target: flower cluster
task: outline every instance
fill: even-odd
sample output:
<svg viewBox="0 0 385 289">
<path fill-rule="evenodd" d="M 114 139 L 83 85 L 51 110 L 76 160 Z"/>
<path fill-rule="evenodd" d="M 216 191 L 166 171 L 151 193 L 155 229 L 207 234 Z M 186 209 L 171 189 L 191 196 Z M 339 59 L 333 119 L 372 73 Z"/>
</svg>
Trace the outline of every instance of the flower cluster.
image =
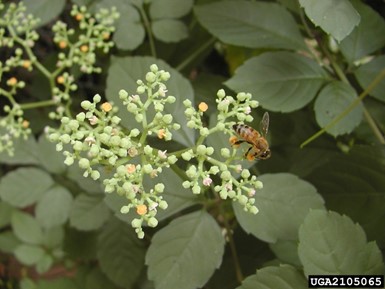
<svg viewBox="0 0 385 289">
<path fill-rule="evenodd" d="M 262 183 L 245 168 L 238 163 L 241 158 L 235 149 L 231 151 L 228 147 L 216 148 L 208 144 L 212 134 L 217 133 L 223 136 L 234 134 L 232 127 L 236 122 L 252 121 L 250 111 L 259 104 L 251 99 L 251 94 L 239 93 L 235 98 L 227 96 L 222 89 L 218 93 L 216 123 L 211 127 L 205 127 L 203 117 L 208 108 L 206 102 L 199 103 L 197 110 L 189 99 L 182 102 L 185 106 L 186 125 L 199 131 L 199 137 L 193 147 L 174 152 L 159 149 L 151 145 L 150 137 L 154 137 L 161 141 L 170 141 L 173 137 L 173 132 L 181 127 L 176 123 L 172 115 L 166 112 L 166 107 L 175 103 L 177 98 L 168 94 L 165 83 L 171 75 L 154 64 L 145 76 L 145 80 L 138 80 L 136 93 L 131 95 L 125 90 L 119 91 L 119 96 L 128 113 L 132 115 L 131 128 L 124 128 L 121 124 L 121 118 L 116 115 L 118 109 L 113 103 L 103 102 L 98 94 L 93 98 L 93 102 L 84 101 L 80 104 L 84 110 L 73 119 L 67 116 L 61 118 L 61 126 L 58 130 L 50 129 L 50 140 L 57 143 L 56 149 L 66 155 L 65 164 L 70 165 L 76 162 L 84 171 L 84 176 L 89 176 L 95 180 L 102 178 L 106 193 L 116 193 L 127 199 L 127 204 L 120 208 L 120 212 L 126 214 L 135 211 L 131 224 L 140 239 L 144 237 L 143 224 L 154 228 L 159 223 L 156 217 L 158 209 L 166 209 L 168 205 L 163 196 L 167 189 L 167 184 L 156 182 L 156 178 L 167 168 L 172 167 L 180 158 L 188 162 L 183 187 L 190 188 L 194 194 L 201 194 L 209 189 L 222 199 L 231 199 L 240 203 L 247 212 L 257 213 L 258 209 L 254 205 L 253 196 L 256 190 L 262 187 Z M 109 167 L 112 172 L 106 176 L 101 174 L 103 167 Z"/>
<path fill-rule="evenodd" d="M 0 62 L 0 81 L 5 80 L 6 87 L 0 89 L 0 95 L 6 98 L 9 104 L 4 106 L 5 117 L 0 120 L 0 127 L 3 131 L 0 141 L 0 152 L 7 151 L 11 156 L 13 152 L 13 139 L 28 135 L 31 131 L 28 121 L 23 118 L 24 110 L 44 106 L 56 106 L 56 110 L 50 113 L 49 117 L 53 119 L 62 119 L 71 102 L 70 94 L 78 89 L 73 75 L 66 71 L 76 65 L 80 66 L 80 71 L 84 73 L 101 72 L 100 68 L 95 67 L 96 59 L 96 49 L 100 49 L 106 54 L 113 45 L 109 38 L 114 30 L 113 23 L 119 16 L 115 9 L 102 9 L 93 16 L 87 12 L 85 7 L 73 6 L 71 14 L 79 23 L 80 33 L 76 33 L 74 29 L 68 29 L 66 24 L 60 21 L 53 25 L 54 41 L 62 51 L 59 53 L 55 71 L 49 72 L 35 55 L 33 48 L 39 36 L 35 29 L 39 20 L 26 13 L 26 7 L 22 1 L 17 4 L 11 3 L 6 6 L 0 2 L 0 11 L 2 15 L 0 22 L 0 47 L 6 47 L 10 48 L 17 46 L 14 50 L 14 54 L 4 62 Z M 30 71 L 35 68 L 47 79 L 51 87 L 52 99 L 34 103 L 18 103 L 16 97 L 20 89 L 24 88 L 25 82 L 12 75 L 12 70 L 16 68 L 22 68 Z"/>
<path fill-rule="evenodd" d="M 194 194 L 199 194 L 213 184 L 213 176 L 219 176 L 219 184 L 214 185 L 214 189 L 223 200 L 229 198 L 240 203 L 246 211 L 256 214 L 258 210 L 254 205 L 253 195 L 255 194 L 255 190 L 261 188 L 262 184 L 256 177 L 251 175 L 248 169 L 242 169 L 235 151 L 231 152 L 228 148 L 221 148 L 220 152 L 214 157 L 215 153 L 214 147 L 204 145 L 205 140 L 215 133 L 220 132 L 231 135 L 233 134 L 234 117 L 239 122 L 250 122 L 254 119 L 250 114 L 252 108 L 258 107 L 258 102 L 251 99 L 251 94 L 245 93 L 239 93 L 235 98 L 226 95 L 224 90 L 219 90 L 217 94 L 217 120 L 212 128 L 203 127 L 202 113 L 207 109 L 206 103 L 200 103 L 197 111 L 188 100 L 184 101 L 186 108 L 185 113 L 187 120 L 187 126 L 198 130 L 200 135 L 195 148 L 188 150 L 181 155 L 183 159 L 190 162 L 195 158 L 197 161 L 197 165 L 193 164 L 188 167 L 186 174 L 188 178 L 182 185 L 186 188 L 191 188 Z M 241 174 L 241 180 L 236 180 L 238 174 Z"/>
</svg>

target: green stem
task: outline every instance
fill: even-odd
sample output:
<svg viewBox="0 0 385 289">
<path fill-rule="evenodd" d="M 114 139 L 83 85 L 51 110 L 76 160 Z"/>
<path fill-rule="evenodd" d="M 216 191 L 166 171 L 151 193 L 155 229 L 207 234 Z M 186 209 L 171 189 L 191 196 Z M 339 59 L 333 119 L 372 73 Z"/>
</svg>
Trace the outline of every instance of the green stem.
<svg viewBox="0 0 385 289">
<path fill-rule="evenodd" d="M 20 108 L 23 110 L 32 109 L 42 107 L 58 105 L 57 104 L 54 100 L 46 100 L 44 101 L 34 102 L 30 103 L 20 104 Z"/>
<path fill-rule="evenodd" d="M 321 135 L 326 132 L 326 130 L 330 128 L 340 121 L 343 118 L 347 115 L 366 97 L 379 83 L 384 77 L 385 79 L 385 69 L 383 69 L 359 96 L 356 100 L 351 103 L 345 110 L 319 131 L 303 142 L 300 146 L 302 148 L 317 138 Z M 384 144 L 385 142 L 381 132 L 375 132 L 379 129 L 377 128 L 374 130 L 377 137 L 382 144 Z M 375 123 L 369 120 L 369 125 L 375 125 Z M 367 117 L 366 113 L 365 116 Z"/>
<path fill-rule="evenodd" d="M 139 10 L 140 13 L 143 20 L 143 23 L 148 35 L 151 53 L 152 56 L 156 58 L 157 56 L 153 34 L 151 28 L 151 24 L 142 6 L 136 6 Z"/>
<path fill-rule="evenodd" d="M 214 42 L 217 40 L 214 38 L 212 38 L 202 45 L 192 53 L 186 58 L 185 58 L 183 62 L 181 62 L 177 67 L 176 65 L 176 70 L 180 71 L 184 69 L 186 67 L 204 51 L 209 47 L 214 44 Z"/>
</svg>

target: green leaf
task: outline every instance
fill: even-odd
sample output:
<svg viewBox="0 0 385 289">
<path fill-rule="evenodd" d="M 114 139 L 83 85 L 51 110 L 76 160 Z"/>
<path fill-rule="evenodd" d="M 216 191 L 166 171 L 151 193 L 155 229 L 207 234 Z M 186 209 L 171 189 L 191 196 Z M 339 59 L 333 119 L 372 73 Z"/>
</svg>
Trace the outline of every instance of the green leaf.
<svg viewBox="0 0 385 289">
<path fill-rule="evenodd" d="M 188 37 L 188 31 L 186 25 L 181 21 L 173 19 L 160 19 L 152 22 L 152 30 L 154 34 L 154 35 L 157 39 L 162 41 L 168 43 L 178 42 Z"/>
<path fill-rule="evenodd" d="M 139 45 L 143 43 L 145 36 L 145 31 L 143 27 L 139 21 L 139 23 L 131 21 L 126 21 L 131 18 L 125 17 L 117 21 L 116 27 L 116 31 L 114 32 L 113 39 L 114 42 L 119 49 L 126 50 L 132 50 L 136 49 Z"/>
<path fill-rule="evenodd" d="M 270 243 L 274 243 L 278 240 L 296 240 L 298 237 L 298 229 L 301 224 L 308 213 L 310 209 L 314 209 L 323 208 L 324 202 L 322 198 L 317 192 L 314 186 L 292 174 L 284 173 L 266 174 L 259 176 L 259 180 L 264 184 L 263 189 L 257 191 L 255 195 L 255 205 L 259 208 L 259 213 L 254 215 L 244 211 L 242 206 L 237 203 L 233 203 L 235 214 L 242 228 L 247 232 L 262 240 Z"/>
<path fill-rule="evenodd" d="M 382 48 L 385 44 L 385 38 L 383 33 L 385 30 L 385 22 L 382 16 L 361 1 L 354 0 L 350 1 L 361 16 L 361 21 L 357 27 L 353 30 L 351 34 L 344 39 L 340 44 L 340 48 L 342 53 L 349 62 L 351 63 L 365 56 Z"/>
<path fill-rule="evenodd" d="M 14 209 L 13 207 L 4 202 L 0 201 L 0 229 L 5 226 L 9 224 L 11 219 L 12 213 Z"/>
<path fill-rule="evenodd" d="M 304 267 L 304 271 L 306 275 L 313 274 L 353 274 L 358 275 L 381 274 L 384 267 L 380 250 L 374 242 L 368 244 L 366 238 L 364 231 L 358 224 L 354 224 L 350 218 L 344 215 L 342 216 L 332 211 L 314 210 L 309 213 L 299 231 L 299 245 L 298 250 L 300 259 Z"/>
<path fill-rule="evenodd" d="M 326 33 L 331 35 L 338 41 L 340 41 L 350 34 L 354 28 L 354 27 L 358 25 L 360 21 L 360 15 L 348 0 L 325 0 L 321 1 L 315 0 L 299 0 L 300 4 L 305 10 L 305 12 L 308 17 L 316 26 L 320 26 Z"/>
<path fill-rule="evenodd" d="M 287 263 L 293 265 L 297 267 L 301 267 L 301 262 L 300 262 L 297 250 L 298 246 L 298 240 L 292 241 L 283 240 L 279 240 L 275 243 L 270 243 L 269 246 L 271 250 L 272 250 L 278 259 L 284 263 Z"/>
<path fill-rule="evenodd" d="M 156 289 L 180 288 L 189 289 L 202 287 L 208 280 L 221 263 L 225 243 L 220 228 L 213 218 L 204 211 L 198 211 L 178 218 L 174 220 L 167 226 L 156 233 L 152 239 L 152 243 L 147 251 L 146 260 L 148 266 L 148 278 L 154 281 Z"/>
<path fill-rule="evenodd" d="M 137 87 L 136 81 L 139 79 L 144 80 L 145 74 L 149 71 L 151 64 L 157 64 L 159 68 L 167 71 L 171 74 L 171 78 L 166 84 L 168 90 L 168 94 L 176 96 L 176 101 L 174 104 L 166 105 L 164 112 L 172 114 L 175 122 L 181 124 L 181 128 L 177 131 L 173 131 L 173 139 L 187 146 L 194 145 L 194 136 L 188 128 L 184 125 L 185 121 L 183 100 L 188 99 L 193 101 L 193 90 L 190 82 L 186 79 L 177 71 L 162 60 L 149 57 L 112 57 L 111 64 L 108 73 L 106 94 L 108 99 L 114 102 L 120 109 L 118 114 L 122 119 L 121 125 L 131 128 L 141 128 L 132 115 L 127 112 L 120 99 L 118 93 L 121 89 L 125 89 L 130 94 L 135 94 Z M 152 119 L 155 112 L 147 111 L 147 118 Z"/>
<path fill-rule="evenodd" d="M 2 252 L 12 254 L 15 250 L 21 243 L 19 239 L 16 237 L 12 231 L 8 231 L 0 234 L 0 252 Z"/>
<path fill-rule="evenodd" d="M 71 193 L 65 188 L 60 186 L 54 186 L 46 192 L 44 196 L 38 201 L 35 212 L 37 221 L 45 228 L 51 228 L 60 225 L 64 224 L 68 219 L 73 200 Z"/>
<path fill-rule="evenodd" d="M 56 1 L 48 0 L 36 0 L 32 1 L 23 1 L 27 9 L 26 13 L 31 14 L 35 15 L 34 16 L 39 18 L 40 20 L 37 26 L 39 27 L 44 25 L 48 23 L 58 16 L 63 10 L 66 2 L 65 0 L 54 0 Z"/>
<path fill-rule="evenodd" d="M 333 81 L 323 88 L 319 94 L 315 102 L 314 107 L 316 119 L 320 127 L 324 127 L 345 110 L 353 101 L 357 100 L 357 95 L 355 90 L 349 85 L 341 81 Z M 325 130 L 329 133 L 334 136 L 350 133 L 359 125 L 362 120 L 363 112 L 363 106 L 360 101 L 355 108 L 347 115 L 332 127 Z"/>
<path fill-rule="evenodd" d="M 69 167 L 68 166 L 66 177 L 73 181 L 83 190 L 91 194 L 100 195 L 104 195 L 104 192 L 101 184 L 99 180 L 96 181 L 91 178 L 87 178 L 83 176 L 84 169 L 83 171 L 78 165 L 74 165 Z"/>
<path fill-rule="evenodd" d="M 36 289 L 82 289 L 84 288 L 80 287 L 74 279 L 66 277 L 61 277 L 51 280 L 45 280 L 41 279 L 38 281 L 38 285 Z"/>
<path fill-rule="evenodd" d="M 66 255 L 73 259 L 92 260 L 96 259 L 97 245 L 97 238 L 98 234 L 94 231 L 88 232 L 80 231 L 70 228 L 68 228 L 65 232 L 63 245 L 63 249 L 66 253 Z"/>
<path fill-rule="evenodd" d="M 151 19 L 156 20 L 154 19 L 175 18 L 179 18 L 184 16 L 189 13 L 193 5 L 193 0 L 186 0 L 182 1 L 178 0 L 152 0 L 149 11 Z"/>
<path fill-rule="evenodd" d="M 255 2 L 243 1 L 220 1 L 195 7 L 195 13 L 198 20 L 208 31 L 223 42 L 229 44 L 251 48 L 301 49 L 307 49 L 301 36 L 298 27 L 290 13 L 283 7 L 274 3 Z"/>
<path fill-rule="evenodd" d="M 108 208 L 103 201 L 103 197 L 96 196 L 84 194 L 79 194 L 75 199 L 70 215 L 70 225 L 75 228 L 86 231 L 95 230 L 99 228 L 106 222 L 110 215 Z"/>
<path fill-rule="evenodd" d="M 237 92 L 249 92 L 253 94 L 254 99 L 258 100 L 263 108 L 273 111 L 290 112 L 297 110 L 303 107 L 313 99 L 320 88 L 325 81 L 327 76 L 323 69 L 314 61 L 304 56 L 288 52 L 269 52 L 250 59 L 237 69 L 234 76 L 224 83 Z"/>
<path fill-rule="evenodd" d="M 40 165 L 42 165 L 45 169 L 51 173 L 57 174 L 61 174 L 66 171 L 67 167 L 64 163 L 65 157 L 60 153 L 56 151 L 56 145 L 48 140 L 45 134 L 43 134 L 39 137 L 37 148 L 36 147 L 37 156 Z"/>
<path fill-rule="evenodd" d="M 60 247 L 64 240 L 64 230 L 63 226 L 58 226 L 48 229 L 44 230 L 43 235 L 43 245 L 48 248 L 54 249 L 58 247 Z"/>
<path fill-rule="evenodd" d="M 262 288 L 271 289 L 275 288 L 284 289 L 304 289 L 308 288 L 308 282 L 300 272 L 293 267 L 289 265 L 281 265 L 278 267 L 272 267 L 274 266 L 265 267 L 257 271 L 257 273 L 248 277 L 243 281 L 241 286 L 240 286 L 235 289 L 247 289 Z"/>
<path fill-rule="evenodd" d="M 99 237 L 98 248 L 98 258 L 102 271 L 116 284 L 125 288 L 131 288 L 137 279 L 144 265 L 144 257 L 145 251 L 143 246 L 138 239 L 133 229 L 125 223 L 120 221 L 112 217 L 103 229 Z"/>
<path fill-rule="evenodd" d="M 6 202 L 17 208 L 23 208 L 33 204 L 40 199 L 49 188 L 53 185 L 53 181 L 50 175 L 39 169 L 30 167 L 32 168 L 20 168 L 10 172 L 1 179 L 0 186 L 0 197 Z"/>
<path fill-rule="evenodd" d="M 46 252 L 45 253 L 40 260 L 38 260 L 35 266 L 36 267 L 36 271 L 41 274 L 47 272 L 52 266 L 54 262 L 54 261 L 53 257 Z"/>
<path fill-rule="evenodd" d="M 347 154 L 340 154 L 330 159 L 316 169 L 308 176 L 308 180 L 314 184 L 325 199 L 329 209 L 347 215 L 355 221 L 361 224 L 364 228 L 369 240 L 376 240 L 381 247 L 385 247 L 385 231 L 378 228 L 383 228 L 385 216 L 385 177 L 385 149 L 381 146 L 356 146 Z"/>
<path fill-rule="evenodd" d="M 21 244 L 16 248 L 14 253 L 17 259 L 22 263 L 29 266 L 36 264 L 39 260 L 43 258 L 44 254 L 45 254 L 44 249 L 38 246 L 25 244 Z"/>
<path fill-rule="evenodd" d="M 14 155 L 10 156 L 6 151 L 0 153 L 0 162 L 8 164 L 28 164 L 32 165 L 40 163 L 37 157 L 37 144 L 35 138 L 30 135 L 28 139 L 20 138 L 13 140 L 14 144 Z M 5 133 L 2 128 L 0 131 L 1 134 Z"/>
<path fill-rule="evenodd" d="M 11 222 L 12 227 L 16 236 L 22 241 L 29 244 L 41 244 L 43 238 L 43 234 L 42 229 L 36 219 L 30 215 L 26 213 L 18 211 L 14 211 L 12 215 Z"/>
<path fill-rule="evenodd" d="M 85 282 L 85 288 L 83 289 L 116 289 L 116 285 L 111 282 L 106 276 L 106 275 L 101 272 L 99 268 L 95 268 L 88 274 L 87 274 Z"/>
<path fill-rule="evenodd" d="M 375 79 L 382 70 L 384 70 L 385 64 L 385 55 L 383 55 L 378 57 L 374 58 L 369 62 L 361 66 L 355 71 L 355 75 L 360 85 L 364 89 Z M 383 78 L 374 88 L 370 93 L 373 97 L 385 103 L 385 79 Z"/>
</svg>

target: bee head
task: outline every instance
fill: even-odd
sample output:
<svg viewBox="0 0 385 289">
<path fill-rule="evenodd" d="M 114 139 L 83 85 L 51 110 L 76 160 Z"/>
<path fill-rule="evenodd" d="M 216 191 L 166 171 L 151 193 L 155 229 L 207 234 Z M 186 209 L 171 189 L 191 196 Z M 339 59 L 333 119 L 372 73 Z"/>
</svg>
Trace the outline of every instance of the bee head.
<svg viewBox="0 0 385 289">
<path fill-rule="evenodd" d="M 271 153 L 270 149 L 267 149 L 267 150 L 263 152 L 259 155 L 258 156 L 259 159 L 263 159 L 264 160 L 270 158 L 271 154 Z"/>
</svg>

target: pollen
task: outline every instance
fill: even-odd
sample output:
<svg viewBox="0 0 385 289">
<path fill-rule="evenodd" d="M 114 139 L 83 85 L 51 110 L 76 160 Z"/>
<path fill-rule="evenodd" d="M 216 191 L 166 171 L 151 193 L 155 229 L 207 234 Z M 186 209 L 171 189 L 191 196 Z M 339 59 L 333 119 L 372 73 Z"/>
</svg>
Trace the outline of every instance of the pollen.
<svg viewBox="0 0 385 289">
<path fill-rule="evenodd" d="M 140 205 L 139 204 L 136 208 L 136 211 L 138 215 L 142 216 L 146 214 L 147 212 L 147 206 L 143 204 Z"/>
<path fill-rule="evenodd" d="M 78 21 L 82 20 L 84 18 L 83 14 L 79 13 L 78 12 L 75 16 L 75 19 Z"/>
<path fill-rule="evenodd" d="M 105 40 L 108 40 L 110 37 L 110 33 L 109 32 L 105 32 L 102 34 L 102 38 Z"/>
<path fill-rule="evenodd" d="M 16 77 L 11 77 L 7 82 L 7 83 L 9 86 L 13 86 L 17 84 L 17 82 L 18 82 Z"/>
<path fill-rule="evenodd" d="M 165 138 L 166 134 L 166 133 L 165 129 L 160 129 L 158 132 L 158 138 L 161 139 Z"/>
<path fill-rule="evenodd" d="M 201 102 L 198 106 L 199 110 L 202 112 L 206 112 L 208 110 L 208 106 L 207 103 L 203 102 Z"/>
<path fill-rule="evenodd" d="M 30 123 L 29 121 L 25 120 L 23 120 L 22 125 L 23 128 L 25 129 L 29 127 Z"/>
<path fill-rule="evenodd" d="M 31 61 L 29 60 L 23 60 L 22 65 L 23 67 L 27 69 L 31 67 Z"/>
<path fill-rule="evenodd" d="M 128 173 L 130 174 L 134 172 L 135 172 L 136 168 L 137 167 L 133 164 L 128 164 L 126 167 Z"/>
<path fill-rule="evenodd" d="M 101 105 L 101 109 L 105 112 L 108 112 L 112 110 L 112 106 L 109 102 L 105 102 Z"/>
<path fill-rule="evenodd" d="M 240 146 L 239 145 L 235 145 L 235 144 L 238 140 L 239 139 L 235 136 L 231 136 L 229 139 L 230 144 L 236 147 Z"/>
<path fill-rule="evenodd" d="M 90 48 L 86 45 L 82 45 L 80 48 L 80 51 L 84 53 L 86 53 L 89 49 Z"/>
<path fill-rule="evenodd" d="M 60 41 L 58 45 L 59 45 L 59 48 L 63 49 L 67 47 L 68 43 L 66 41 L 62 40 L 63 41 Z"/>
<path fill-rule="evenodd" d="M 65 82 L 65 78 L 62 76 L 58 76 L 57 79 L 57 83 L 62 84 Z"/>
</svg>

